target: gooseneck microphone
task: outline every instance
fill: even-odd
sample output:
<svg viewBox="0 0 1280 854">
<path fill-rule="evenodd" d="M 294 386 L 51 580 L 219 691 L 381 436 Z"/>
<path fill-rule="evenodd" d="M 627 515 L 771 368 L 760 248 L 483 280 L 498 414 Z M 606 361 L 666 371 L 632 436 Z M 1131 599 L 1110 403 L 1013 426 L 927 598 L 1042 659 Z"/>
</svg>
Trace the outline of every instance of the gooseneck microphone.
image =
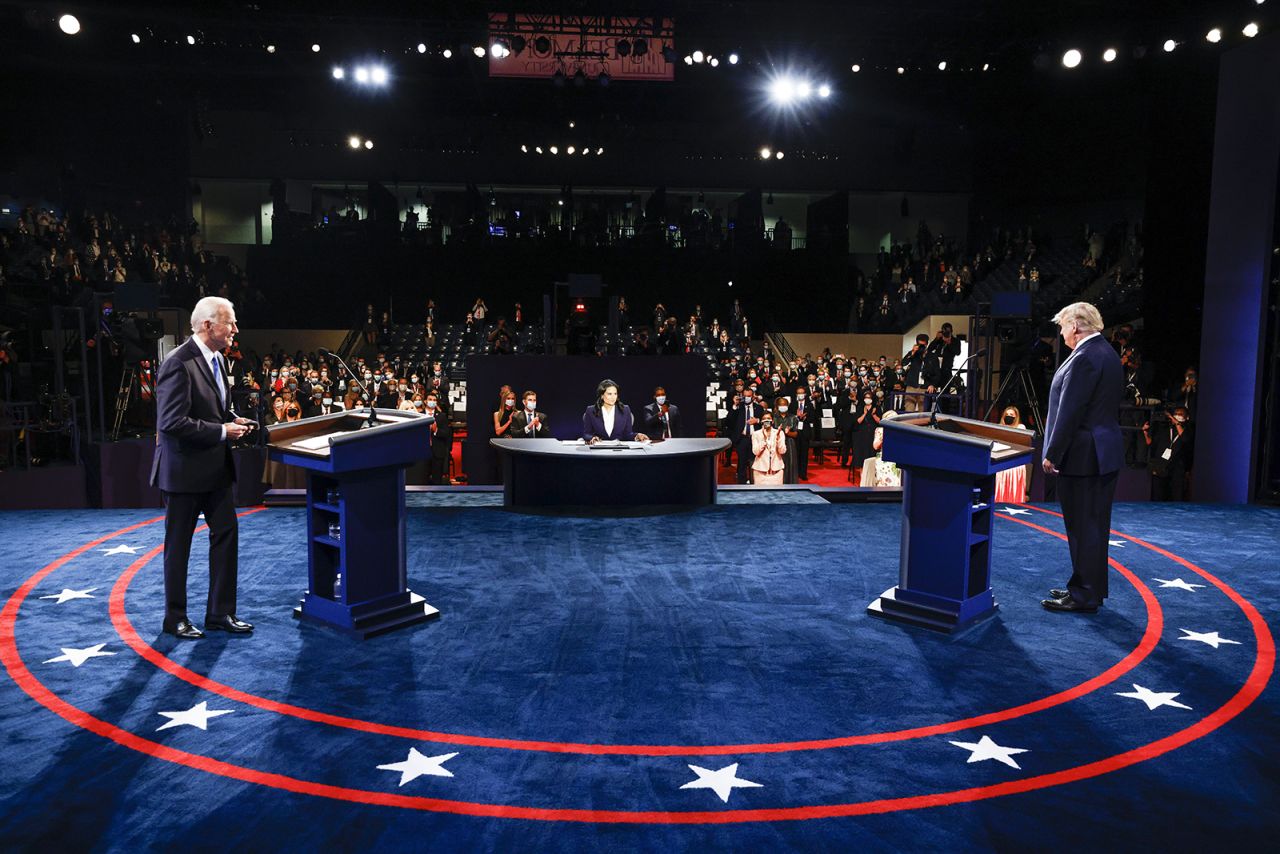
<svg viewBox="0 0 1280 854">
<path fill-rule="evenodd" d="M 376 414 L 375 399 L 364 384 L 339 355 L 325 348 L 318 348 L 318 352 L 323 355 L 335 359 L 347 372 L 355 383 L 360 387 L 364 394 L 368 398 L 370 411 L 367 422 L 367 426 L 371 427 L 376 426 L 377 421 Z"/>
<path fill-rule="evenodd" d="M 940 403 L 947 390 L 961 373 L 970 360 L 979 357 L 985 356 L 988 352 L 985 348 L 972 353 L 964 359 L 960 365 L 936 395 L 930 414 L 929 427 L 937 429 L 937 420 Z"/>
</svg>

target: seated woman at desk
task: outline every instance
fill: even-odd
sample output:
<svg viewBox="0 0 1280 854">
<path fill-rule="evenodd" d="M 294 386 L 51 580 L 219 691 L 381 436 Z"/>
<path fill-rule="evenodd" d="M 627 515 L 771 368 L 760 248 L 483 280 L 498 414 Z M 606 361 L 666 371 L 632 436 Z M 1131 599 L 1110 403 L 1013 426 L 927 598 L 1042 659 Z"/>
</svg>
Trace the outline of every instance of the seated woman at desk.
<svg viewBox="0 0 1280 854">
<path fill-rule="evenodd" d="M 604 440 L 638 441 L 645 442 L 650 441 L 644 434 L 635 432 L 632 412 L 628 406 L 618 402 L 619 393 L 618 386 L 612 380 L 604 379 L 597 388 L 597 402 L 592 406 L 587 406 L 583 416 L 583 440 L 591 444 Z"/>
</svg>

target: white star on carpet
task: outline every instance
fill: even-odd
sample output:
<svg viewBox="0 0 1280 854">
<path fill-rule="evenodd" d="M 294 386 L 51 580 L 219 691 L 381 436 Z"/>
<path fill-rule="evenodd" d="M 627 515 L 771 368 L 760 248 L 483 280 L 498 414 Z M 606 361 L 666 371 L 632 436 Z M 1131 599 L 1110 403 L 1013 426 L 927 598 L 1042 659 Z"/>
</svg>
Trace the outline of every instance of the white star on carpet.
<svg viewBox="0 0 1280 854">
<path fill-rule="evenodd" d="M 1001 508 L 1002 512 L 1012 515 L 1030 515 L 1031 511 L 1023 508 L 1015 508 L 1006 506 Z"/>
<path fill-rule="evenodd" d="M 1153 580 L 1160 582 L 1160 587 L 1165 588 L 1176 588 L 1194 592 L 1195 589 L 1204 587 L 1207 585 L 1190 583 L 1178 578 L 1170 580 L 1155 578 Z"/>
<path fill-rule="evenodd" d="M 1154 692 L 1144 687 L 1134 683 L 1134 692 L 1117 692 L 1117 696 L 1142 700 L 1151 711 L 1166 705 L 1178 708 L 1190 710 L 1192 708 L 1173 699 L 1179 696 L 1179 692 Z"/>
<path fill-rule="evenodd" d="M 202 701 L 188 710 L 182 711 L 157 712 L 159 715 L 167 717 L 169 721 L 157 728 L 157 731 L 179 726 L 191 726 L 207 731 L 208 722 L 211 718 L 232 713 L 232 710 L 208 710 L 207 701 Z"/>
<path fill-rule="evenodd" d="M 55 604 L 61 604 L 76 599 L 80 599 L 97 598 L 89 594 L 99 588 L 96 587 L 83 590 L 74 590 L 65 588 L 58 594 L 47 595 L 38 597 L 43 600 L 48 599 L 56 600 Z"/>
<path fill-rule="evenodd" d="M 104 554 L 109 556 L 121 554 L 136 554 L 138 550 L 137 548 L 122 544 L 109 549 L 105 549 L 99 550 Z"/>
<path fill-rule="evenodd" d="M 453 773 L 442 767 L 443 763 L 458 755 L 457 752 L 428 757 L 411 747 L 406 760 L 401 762 L 377 766 L 378 770 L 398 771 L 402 773 L 398 786 L 402 786 L 424 775 L 447 777 L 453 777 Z"/>
<path fill-rule="evenodd" d="M 1196 632 L 1183 628 L 1179 630 L 1186 635 L 1177 640 L 1201 642 L 1211 646 L 1216 650 L 1222 644 L 1240 645 L 1242 642 L 1221 638 L 1217 631 L 1204 633 Z"/>
<path fill-rule="evenodd" d="M 966 763 L 972 763 L 994 759 L 1015 769 L 1021 770 L 1016 761 L 1011 758 L 1013 755 L 1028 752 L 1027 749 L 1000 746 L 987 735 L 983 735 L 978 743 L 953 741 L 949 743 L 972 752 Z"/>
<path fill-rule="evenodd" d="M 1110 539 L 1108 541 L 1110 546 L 1123 548 L 1125 545 L 1125 540 L 1118 540 Z"/>
<path fill-rule="evenodd" d="M 102 643 L 82 649 L 66 648 L 61 648 L 62 655 L 47 660 L 43 663 L 70 662 L 76 669 L 91 658 L 116 655 L 115 653 L 102 651 L 106 643 Z"/>
<path fill-rule="evenodd" d="M 682 785 L 680 789 L 711 789 L 720 797 L 723 802 L 727 803 L 732 790 L 736 788 L 763 787 L 762 784 L 737 777 L 738 762 L 714 771 L 691 764 L 687 766 L 698 775 L 698 779 Z"/>
</svg>

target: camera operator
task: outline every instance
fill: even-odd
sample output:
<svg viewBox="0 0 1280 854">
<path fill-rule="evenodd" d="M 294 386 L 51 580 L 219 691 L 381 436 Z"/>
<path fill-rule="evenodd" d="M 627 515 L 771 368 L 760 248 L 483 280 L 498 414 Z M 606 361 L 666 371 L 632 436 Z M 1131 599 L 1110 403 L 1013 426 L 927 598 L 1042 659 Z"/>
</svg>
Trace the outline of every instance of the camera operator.
<svg viewBox="0 0 1280 854">
<path fill-rule="evenodd" d="M 1182 406 L 1186 409 L 1189 422 L 1195 422 L 1198 405 L 1198 375 L 1196 369 L 1189 366 L 1184 373 L 1184 379 L 1181 386 L 1167 394 L 1166 398 Z"/>
<path fill-rule="evenodd" d="M 1149 452 L 1148 466 L 1152 476 L 1151 497 L 1153 501 L 1184 501 L 1187 474 L 1192 464 L 1194 441 L 1194 429 L 1190 423 L 1187 408 L 1180 405 L 1174 408 L 1170 417 L 1164 422 L 1153 425 L 1149 422 L 1142 424 L 1142 435 Z"/>
</svg>

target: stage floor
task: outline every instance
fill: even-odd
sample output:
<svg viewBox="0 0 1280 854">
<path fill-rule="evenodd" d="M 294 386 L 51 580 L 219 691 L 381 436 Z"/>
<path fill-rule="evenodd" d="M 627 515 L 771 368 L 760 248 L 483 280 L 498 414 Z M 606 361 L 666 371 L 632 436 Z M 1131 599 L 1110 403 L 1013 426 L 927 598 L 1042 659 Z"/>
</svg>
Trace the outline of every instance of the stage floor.
<svg viewBox="0 0 1280 854">
<path fill-rule="evenodd" d="M 927 850 L 979 848 L 1204 850 L 1260 847 L 1280 831 L 1280 699 L 1271 679 L 1280 585 L 1277 509 L 1142 504 L 1116 506 L 1111 597 L 1097 616 L 1048 614 L 1038 601 L 1070 574 L 1056 506 L 1000 505 L 992 564 L 998 616 L 955 638 L 873 620 L 864 607 L 897 580 L 899 505 L 778 504 L 760 490 L 750 500 L 691 512 L 623 518 L 517 514 L 486 505 L 489 495 L 415 495 L 409 514 L 409 585 L 443 613 L 437 621 L 363 643 L 291 619 L 306 579 L 303 510 L 246 508 L 240 524 L 240 616 L 257 624 L 255 635 L 181 643 L 160 633 L 162 523 L 157 511 L 0 512 L 0 653 L 9 676 L 0 685 L 0 821 L 8 848 L 347 850 L 432 846 L 470 850 Z M 201 568 L 191 571 L 191 616 L 200 619 L 206 584 Z M 191 565 L 203 568 L 208 542 L 198 535 Z"/>
</svg>

